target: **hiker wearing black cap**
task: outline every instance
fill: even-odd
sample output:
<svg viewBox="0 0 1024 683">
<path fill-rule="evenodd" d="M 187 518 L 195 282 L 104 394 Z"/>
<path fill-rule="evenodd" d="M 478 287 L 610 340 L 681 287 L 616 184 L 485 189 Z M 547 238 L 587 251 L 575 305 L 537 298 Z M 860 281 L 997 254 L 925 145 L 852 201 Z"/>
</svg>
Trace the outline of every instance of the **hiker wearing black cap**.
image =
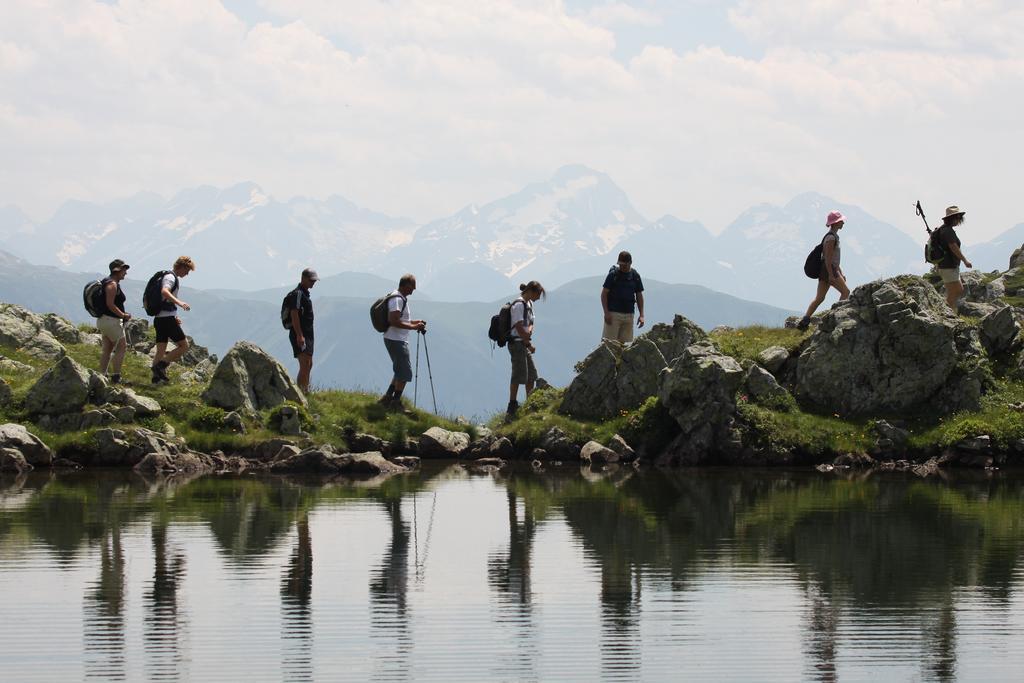
<svg viewBox="0 0 1024 683">
<path fill-rule="evenodd" d="M 386 296 L 386 302 L 388 317 L 388 328 L 383 335 L 384 343 L 393 365 L 393 378 L 380 402 L 395 412 L 406 412 L 401 403 L 402 393 L 407 383 L 413 379 L 413 373 L 408 339 L 410 330 L 420 333 L 426 333 L 426 321 L 412 319 L 408 299 L 416 289 L 416 277 L 411 274 L 404 274 L 400 280 L 398 288 Z"/>
<path fill-rule="evenodd" d="M 633 341 L 634 314 L 638 308 L 639 316 L 636 322 L 636 328 L 644 327 L 644 287 L 639 273 L 632 268 L 632 257 L 628 251 L 623 251 L 619 254 L 617 264 L 611 268 L 602 286 L 601 297 L 604 319 L 602 338 L 626 344 Z"/>
<path fill-rule="evenodd" d="M 947 207 L 941 226 L 934 231 L 938 234 L 934 238 L 943 247 L 944 255 L 936 266 L 936 271 L 940 275 L 946 291 L 946 300 L 951 309 L 956 313 L 958 306 L 958 301 L 964 291 L 964 287 L 961 281 L 959 267 L 961 262 L 968 268 L 973 268 L 972 264 L 965 258 L 960 248 L 961 242 L 954 229 L 963 223 L 965 212 L 954 206 Z"/>
<path fill-rule="evenodd" d="M 177 297 L 181 278 L 185 277 L 195 270 L 195 263 L 189 256 L 180 256 L 174 263 L 171 271 L 159 271 L 150 282 L 156 284 L 159 311 L 155 313 L 154 324 L 156 335 L 156 351 L 152 368 L 152 383 L 167 382 L 168 378 L 166 371 L 171 363 L 179 360 L 188 351 L 189 343 L 181 325 L 181 320 L 177 314 L 178 306 L 188 312 L 191 306 Z M 167 352 L 167 345 L 170 340 L 176 345 L 172 351 Z M 148 283 L 147 290 L 151 287 Z"/>
<path fill-rule="evenodd" d="M 294 356 L 300 364 L 296 382 L 303 393 L 308 393 L 314 348 L 314 316 L 310 294 L 310 290 L 319 279 L 316 271 L 310 268 L 302 270 L 300 282 L 297 286 L 286 298 L 286 302 L 289 326 L 289 338 Z"/>
<path fill-rule="evenodd" d="M 510 398 L 506 413 L 509 420 L 514 419 L 519 408 L 518 391 L 520 386 L 525 385 L 525 396 L 527 400 L 534 389 L 538 375 L 533 358 L 536 349 L 533 343 L 535 320 L 533 303 L 546 295 L 544 287 L 536 280 L 520 285 L 521 296 L 512 303 L 510 310 L 510 332 L 507 345 L 511 360 Z"/>
<path fill-rule="evenodd" d="M 117 384 L 121 382 L 121 371 L 127 347 L 124 325 L 132 316 L 123 310 L 126 299 L 119 283 L 125 278 L 130 266 L 120 259 L 116 259 L 109 264 L 109 276 L 101 281 L 102 293 L 99 300 L 97 326 L 102 338 L 99 371 L 106 375 L 109 367 L 112 371 L 109 377 L 110 383 Z"/>
</svg>

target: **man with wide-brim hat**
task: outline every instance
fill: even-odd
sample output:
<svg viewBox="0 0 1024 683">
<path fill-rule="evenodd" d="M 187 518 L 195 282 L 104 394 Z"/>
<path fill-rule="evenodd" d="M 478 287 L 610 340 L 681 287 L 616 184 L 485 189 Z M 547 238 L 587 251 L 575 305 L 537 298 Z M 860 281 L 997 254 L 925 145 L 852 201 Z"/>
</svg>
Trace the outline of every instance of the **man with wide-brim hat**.
<svg viewBox="0 0 1024 683">
<path fill-rule="evenodd" d="M 968 269 L 973 267 L 963 254 L 961 250 L 961 241 L 954 229 L 964 222 L 965 211 L 954 205 L 946 208 L 942 224 L 935 232 L 934 240 L 942 247 L 944 254 L 943 258 L 936 264 L 936 271 L 940 276 L 945 287 L 947 304 L 956 312 L 958 306 L 958 302 L 964 291 L 964 287 L 960 278 L 960 265 L 961 261 Z"/>
</svg>

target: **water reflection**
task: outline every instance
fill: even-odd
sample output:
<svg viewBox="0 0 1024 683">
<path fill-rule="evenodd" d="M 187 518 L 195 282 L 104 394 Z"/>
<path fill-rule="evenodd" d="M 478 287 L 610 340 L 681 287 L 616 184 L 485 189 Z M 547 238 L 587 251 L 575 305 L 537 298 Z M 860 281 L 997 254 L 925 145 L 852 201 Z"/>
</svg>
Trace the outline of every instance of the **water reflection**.
<svg viewBox="0 0 1024 683">
<path fill-rule="evenodd" d="M 184 623 L 184 616 L 179 612 L 178 594 L 185 575 L 186 562 L 185 555 L 168 545 L 168 515 L 161 511 L 154 516 L 151 525 L 151 541 L 154 559 L 153 573 L 151 585 L 144 597 L 146 608 L 144 634 L 149 667 L 149 678 L 157 680 L 176 680 L 187 677 L 187 672 L 183 670 L 187 659 L 181 652 Z"/>
<path fill-rule="evenodd" d="M 408 669 L 408 659 L 413 645 L 409 626 L 408 606 L 410 543 L 411 533 L 409 524 L 403 519 L 401 497 L 386 496 L 380 501 L 389 521 L 390 538 L 381 563 L 373 570 L 369 587 L 371 623 L 373 634 L 389 644 L 375 667 L 375 676 L 384 679 L 402 678 L 401 674 Z"/>
<path fill-rule="evenodd" d="M 290 681 L 313 680 L 312 642 L 313 636 L 311 601 L 312 596 L 313 564 L 312 541 L 307 513 L 303 513 L 296 523 L 296 542 L 281 582 L 282 624 L 283 651 L 282 656 L 282 679 Z"/>
<path fill-rule="evenodd" d="M 124 620 L 125 560 L 122 546 L 120 529 L 114 525 L 104 536 L 100 544 L 99 576 L 85 595 L 83 607 L 83 631 L 85 650 L 85 673 L 87 678 L 103 680 L 125 680 L 125 624 Z"/>
</svg>

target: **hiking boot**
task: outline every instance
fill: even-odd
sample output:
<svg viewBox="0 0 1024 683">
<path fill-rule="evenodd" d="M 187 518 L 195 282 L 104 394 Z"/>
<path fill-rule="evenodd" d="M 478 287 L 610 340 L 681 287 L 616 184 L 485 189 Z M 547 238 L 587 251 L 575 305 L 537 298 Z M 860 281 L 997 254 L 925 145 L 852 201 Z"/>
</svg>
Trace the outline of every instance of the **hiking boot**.
<svg viewBox="0 0 1024 683">
<path fill-rule="evenodd" d="M 378 403 L 386 407 L 389 406 L 393 399 L 393 396 L 389 394 L 384 394 L 378 401 Z"/>
<path fill-rule="evenodd" d="M 121 375 L 116 373 L 110 375 L 108 380 L 110 385 L 116 385 L 121 384 Z"/>
<path fill-rule="evenodd" d="M 152 365 L 151 368 L 154 377 L 162 381 L 169 381 L 169 378 L 165 370 L 169 367 L 169 363 L 165 361 L 160 361 Z"/>
<path fill-rule="evenodd" d="M 506 419 L 510 421 L 516 417 L 519 407 L 520 407 L 518 401 L 513 400 L 508 403 L 506 414 Z"/>
<path fill-rule="evenodd" d="M 806 330 L 809 326 L 811 321 L 811 317 L 805 316 L 797 323 L 797 329 L 802 331 Z"/>
<path fill-rule="evenodd" d="M 400 399 L 392 399 L 386 404 L 389 412 L 410 416 L 414 414 L 412 410 L 406 409 Z"/>
</svg>

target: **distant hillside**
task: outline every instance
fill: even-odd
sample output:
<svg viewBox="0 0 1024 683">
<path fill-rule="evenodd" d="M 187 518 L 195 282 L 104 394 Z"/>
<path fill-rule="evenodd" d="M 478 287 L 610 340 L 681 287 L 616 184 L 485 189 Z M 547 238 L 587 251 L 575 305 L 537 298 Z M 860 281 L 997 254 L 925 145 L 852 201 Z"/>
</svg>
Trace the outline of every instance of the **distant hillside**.
<svg viewBox="0 0 1024 683">
<path fill-rule="evenodd" d="M 414 295 L 410 301 L 415 316 L 428 319 L 431 363 L 441 411 L 478 417 L 498 411 L 506 403 L 509 363 L 505 349 L 492 349 L 485 335 L 490 316 L 497 310 L 498 303 L 450 303 L 421 300 Z M 390 365 L 379 336 L 368 322 L 369 297 L 322 296 L 322 290 L 313 289 L 318 334 L 314 382 L 323 386 L 382 390 L 390 376 Z M 229 296 L 192 289 L 186 279 L 180 296 L 194 307 L 192 311 L 181 315 L 188 333 L 220 355 L 236 341 L 247 338 L 274 354 L 293 372 L 295 364 L 278 317 L 280 296 L 265 294 L 262 300 L 246 299 L 236 292 Z M 565 385 L 573 375 L 573 366 L 598 344 L 601 328 L 599 296 L 601 277 L 576 281 L 550 292 L 546 301 L 538 303 L 537 363 L 542 376 L 555 385 Z M 648 324 L 670 320 L 675 313 L 682 313 L 704 327 L 758 323 L 779 325 L 791 311 L 746 301 L 698 286 L 665 284 L 647 280 Z M 94 274 L 80 274 L 34 265 L 0 253 L 0 300 L 20 304 L 40 312 L 54 312 L 79 322 L 91 322 L 81 304 L 81 289 Z M 130 311 L 141 316 L 142 280 L 127 280 L 124 286 Z M 425 357 L 421 358 L 421 391 L 428 391 Z"/>
</svg>

